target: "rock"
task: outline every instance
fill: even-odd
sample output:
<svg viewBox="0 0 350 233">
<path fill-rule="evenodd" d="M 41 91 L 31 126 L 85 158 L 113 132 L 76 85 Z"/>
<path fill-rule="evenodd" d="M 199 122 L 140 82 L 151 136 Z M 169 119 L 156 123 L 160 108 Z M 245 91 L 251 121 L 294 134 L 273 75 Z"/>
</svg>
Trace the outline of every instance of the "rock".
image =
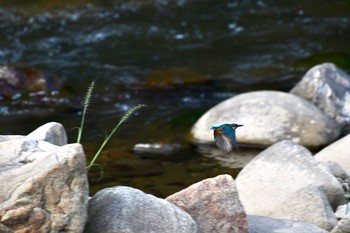
<svg viewBox="0 0 350 233">
<path fill-rule="evenodd" d="M 0 98 L 9 99 L 13 98 L 17 95 L 21 95 L 21 93 L 30 93 L 44 91 L 54 91 L 60 89 L 61 85 L 61 81 L 55 76 L 44 71 L 31 67 L 21 64 L 16 64 L 12 65 L 0 66 Z"/>
<path fill-rule="evenodd" d="M 88 196 L 88 183 L 85 168 L 85 156 L 82 148 L 80 144 L 71 144 L 60 147 L 56 146 L 44 141 L 21 139 L 2 142 L 0 144 L 0 188 L 2 191 L 0 197 L 0 229 L 7 229 L 0 232 L 14 232 L 18 233 L 25 232 L 82 232 L 86 221 L 87 213 L 86 207 Z"/>
<path fill-rule="evenodd" d="M 346 215 L 350 213 L 350 204 L 349 202 L 345 204 L 337 207 L 335 214 L 335 215 L 338 219 L 342 219 L 342 218 L 346 217 Z"/>
<path fill-rule="evenodd" d="M 8 141 L 13 140 L 17 140 L 26 138 L 32 140 L 40 140 L 48 142 L 54 145 L 61 146 L 66 145 L 68 140 L 67 139 L 67 135 L 65 130 L 62 124 L 55 122 L 50 122 L 41 126 L 26 136 L 18 135 L 0 135 L 0 142 Z"/>
<path fill-rule="evenodd" d="M 17 135 L 0 135 L 0 143 L 3 142 L 13 140 L 17 140 L 25 138 L 25 136 Z"/>
<path fill-rule="evenodd" d="M 187 149 L 185 145 L 183 145 L 176 143 L 171 143 L 167 144 L 163 143 L 152 143 L 154 144 L 148 143 L 139 143 L 135 145 L 134 144 L 133 151 L 136 153 L 142 155 L 148 155 L 146 154 L 155 155 L 160 155 L 167 156 L 172 155 L 181 151 L 182 150 Z"/>
<path fill-rule="evenodd" d="M 248 215 L 249 229 L 249 233 L 327 233 L 328 231 L 322 229 L 312 224 L 305 222 L 297 221 L 282 219 L 277 219 L 266 217 L 260 216 Z"/>
<path fill-rule="evenodd" d="M 133 188 L 120 186 L 104 189 L 98 192 L 90 199 L 88 207 L 88 220 L 84 233 L 111 233 L 117 232 L 140 233 L 147 233 L 151 232 L 155 233 L 174 232 L 193 233 L 197 232 L 196 224 L 189 214 L 172 204 L 164 200 L 138 190 Z"/>
<path fill-rule="evenodd" d="M 325 161 L 323 162 L 321 161 L 322 164 L 326 166 L 333 175 L 334 176 L 336 177 L 342 186 L 345 193 L 346 192 L 350 192 L 350 176 L 337 162 L 331 161 Z"/>
<path fill-rule="evenodd" d="M 312 102 L 329 116 L 337 121 L 341 126 L 344 134 L 350 133 L 350 77 L 343 71 L 331 63 L 324 63 L 314 67 L 309 70 L 298 84 L 290 91 L 291 93 L 302 97 Z"/>
<path fill-rule="evenodd" d="M 315 158 L 320 161 L 333 161 L 338 163 L 347 173 L 348 174 L 350 174 L 350 156 L 349 151 L 350 139 L 350 135 L 344 137 L 337 141 L 326 147 L 315 155 Z"/>
<path fill-rule="evenodd" d="M 199 232 L 206 233 L 226 233 L 238 233 L 248 232 L 248 224 L 245 212 L 239 198 L 233 178 L 228 175 L 221 175 L 214 178 L 210 178 L 196 183 L 185 189 L 166 198 L 169 201 L 183 209 L 191 215 L 197 223 Z"/>
<path fill-rule="evenodd" d="M 46 141 L 58 146 L 62 146 L 67 144 L 67 137 L 66 132 L 63 126 L 59 123 L 54 122 L 50 122 L 50 123 L 45 124 L 35 130 L 26 136 L 30 139 Z"/>
<path fill-rule="evenodd" d="M 236 184 L 240 198 L 247 214 L 309 222 L 325 230 L 329 230 L 333 228 L 337 222 L 333 211 L 336 207 L 344 202 L 344 192 L 341 185 L 328 169 L 312 157 L 311 153 L 306 148 L 288 141 L 283 141 L 273 145 L 262 152 L 245 167 L 241 171 L 236 179 Z"/>
<path fill-rule="evenodd" d="M 333 233 L 350 233 L 350 214 L 347 215 L 339 221 L 335 228 L 330 232 Z"/>
<path fill-rule="evenodd" d="M 207 112 L 196 122 L 191 131 L 194 139 L 200 142 L 213 142 L 213 132 L 209 129 L 213 125 L 224 123 L 237 123 L 245 125 L 236 130 L 237 140 L 240 143 L 250 144 L 269 145 L 279 141 L 287 139 L 308 147 L 319 147 L 328 144 L 337 139 L 340 133 L 340 129 L 335 120 L 331 119 L 324 113 L 309 102 L 299 97 L 286 93 L 274 91 L 258 91 L 238 95 L 227 100 L 215 106 Z"/>
</svg>

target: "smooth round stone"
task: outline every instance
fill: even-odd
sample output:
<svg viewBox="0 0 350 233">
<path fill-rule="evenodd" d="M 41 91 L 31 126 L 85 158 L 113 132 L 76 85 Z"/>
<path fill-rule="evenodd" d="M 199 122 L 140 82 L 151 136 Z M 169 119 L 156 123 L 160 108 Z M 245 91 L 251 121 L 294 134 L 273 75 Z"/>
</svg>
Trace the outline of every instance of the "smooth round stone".
<svg viewBox="0 0 350 233">
<path fill-rule="evenodd" d="M 297 96 L 283 92 L 273 91 L 257 91 L 238 95 L 220 103 L 208 111 L 196 122 L 191 131 L 193 137 L 196 141 L 205 143 L 214 141 L 211 126 L 224 123 L 236 123 L 245 125 L 236 130 L 237 142 L 245 144 L 270 145 L 282 140 L 290 140 L 296 143 L 309 147 L 318 147 L 327 145 L 338 138 L 340 133 L 340 127 L 336 121 L 330 118 L 324 113 L 308 101 Z"/>
</svg>

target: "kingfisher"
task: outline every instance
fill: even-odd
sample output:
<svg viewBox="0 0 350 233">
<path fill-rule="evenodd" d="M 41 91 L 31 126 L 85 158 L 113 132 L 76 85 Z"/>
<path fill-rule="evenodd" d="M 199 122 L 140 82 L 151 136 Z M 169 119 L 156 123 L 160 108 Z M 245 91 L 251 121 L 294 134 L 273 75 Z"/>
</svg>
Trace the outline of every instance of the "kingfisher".
<svg viewBox="0 0 350 233">
<path fill-rule="evenodd" d="M 233 148 L 237 148 L 236 137 L 236 131 L 235 133 L 236 128 L 243 126 L 244 125 L 232 123 L 234 124 L 224 124 L 213 126 L 210 128 L 215 131 L 214 132 L 214 137 L 216 145 L 221 149 L 228 152 L 232 150 Z"/>
</svg>

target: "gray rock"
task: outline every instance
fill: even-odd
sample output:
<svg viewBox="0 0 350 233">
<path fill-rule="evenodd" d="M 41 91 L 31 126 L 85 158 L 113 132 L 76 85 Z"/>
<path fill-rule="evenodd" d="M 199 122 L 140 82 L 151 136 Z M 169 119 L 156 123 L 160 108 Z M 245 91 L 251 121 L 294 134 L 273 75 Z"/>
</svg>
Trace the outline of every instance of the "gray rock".
<svg viewBox="0 0 350 233">
<path fill-rule="evenodd" d="M 46 141 L 58 146 L 62 146 L 67 144 L 67 137 L 66 132 L 62 124 L 55 122 L 50 122 L 41 126 L 26 136 L 20 135 L 0 135 L 0 142 L 3 142 L 13 140 L 17 140 L 26 138 L 32 140 Z"/>
<path fill-rule="evenodd" d="M 309 70 L 298 84 L 290 91 L 291 93 L 302 97 L 310 101 L 332 118 L 336 120 L 341 126 L 344 133 L 350 133 L 350 77 L 343 71 L 331 63 L 324 63 L 314 67 Z"/>
<path fill-rule="evenodd" d="M 350 214 L 350 203 L 347 203 L 343 205 L 337 207 L 335 214 L 335 216 L 338 218 L 336 219 L 341 219 L 345 217 L 349 214 Z"/>
<path fill-rule="evenodd" d="M 90 199 L 88 207 L 88 221 L 86 226 L 85 233 L 113 233 L 117 232 L 130 233 L 165 233 L 163 232 L 193 233 L 197 232 L 196 224 L 189 214 L 167 201 L 145 193 L 139 190 L 128 187 L 121 186 L 104 189 L 98 192 Z"/>
<path fill-rule="evenodd" d="M 330 232 L 333 233 L 350 233 L 350 214 L 347 215 L 339 221 L 335 228 Z"/>
<path fill-rule="evenodd" d="M 283 219 L 277 219 L 266 217 L 260 216 L 248 215 L 249 229 L 249 233 L 327 233 L 327 231 L 307 222 L 296 221 Z"/>
<path fill-rule="evenodd" d="M 240 143 L 250 144 L 269 145 L 282 140 L 290 140 L 308 147 L 319 147 L 323 145 L 327 145 L 338 138 L 340 132 L 340 128 L 336 121 L 330 118 L 324 113 L 309 102 L 301 98 L 294 95 L 275 91 L 258 91 L 238 95 L 227 100 L 217 105 L 204 114 L 194 125 L 191 132 L 195 140 L 202 142 L 213 142 L 213 132 L 209 129 L 213 125 L 224 123 L 237 123 L 245 125 L 236 130 L 237 140 Z"/>
<path fill-rule="evenodd" d="M 324 166 L 312 157 L 311 153 L 306 148 L 288 141 L 283 141 L 273 145 L 262 152 L 245 167 L 241 171 L 236 179 L 236 184 L 240 198 L 247 214 L 254 215 L 308 222 L 314 224 L 323 229 L 328 230 L 332 229 L 337 222 L 333 211 L 336 207 L 344 202 L 344 192 L 339 182 L 330 172 L 328 168 Z"/>
<path fill-rule="evenodd" d="M 85 156 L 82 148 L 80 144 L 71 144 L 60 147 L 56 146 L 44 141 L 22 139 L 0 142 L 0 226 L 1 232 L 69 232 L 74 233 L 83 231 L 87 216 L 88 183 L 85 168 Z"/>
<path fill-rule="evenodd" d="M 342 186 L 345 192 L 350 192 L 350 175 L 344 170 L 342 166 L 340 166 L 337 162 L 331 161 L 321 161 L 322 164 L 326 166 L 329 170 L 338 180 Z"/>
<path fill-rule="evenodd" d="M 199 232 L 204 233 L 244 233 L 248 232 L 248 224 L 245 212 L 239 198 L 233 178 L 229 175 L 219 175 L 219 176 L 201 181 L 185 189 L 166 198 L 168 200 L 186 211 L 194 218 L 197 223 Z"/>
<path fill-rule="evenodd" d="M 350 139 L 350 135 L 344 137 L 337 141 L 326 147 L 315 155 L 315 158 L 320 161 L 333 161 L 338 163 L 347 173 L 348 174 L 350 174 L 350 155 L 349 151 Z"/>
<path fill-rule="evenodd" d="M 50 143 L 58 146 L 62 146 L 67 144 L 67 137 L 66 132 L 63 126 L 59 123 L 54 122 L 50 122 L 38 128 L 29 134 L 27 135 L 28 139 L 39 140 L 50 142 Z"/>
</svg>

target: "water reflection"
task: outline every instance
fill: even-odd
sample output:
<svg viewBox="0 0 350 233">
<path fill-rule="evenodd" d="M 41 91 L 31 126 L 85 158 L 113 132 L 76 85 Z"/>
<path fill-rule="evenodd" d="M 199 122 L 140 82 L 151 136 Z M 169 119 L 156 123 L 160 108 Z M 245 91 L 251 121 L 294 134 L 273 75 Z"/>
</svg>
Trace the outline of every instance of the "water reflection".
<svg viewBox="0 0 350 233">
<path fill-rule="evenodd" d="M 247 148 L 241 147 L 229 153 L 223 151 L 217 148 L 216 148 L 212 145 L 207 145 L 203 144 L 198 146 L 197 151 L 204 156 L 208 158 L 212 159 L 218 163 L 221 167 L 229 168 L 235 170 L 235 171 L 239 171 L 246 165 L 258 154 L 264 149 L 262 148 Z"/>
</svg>

